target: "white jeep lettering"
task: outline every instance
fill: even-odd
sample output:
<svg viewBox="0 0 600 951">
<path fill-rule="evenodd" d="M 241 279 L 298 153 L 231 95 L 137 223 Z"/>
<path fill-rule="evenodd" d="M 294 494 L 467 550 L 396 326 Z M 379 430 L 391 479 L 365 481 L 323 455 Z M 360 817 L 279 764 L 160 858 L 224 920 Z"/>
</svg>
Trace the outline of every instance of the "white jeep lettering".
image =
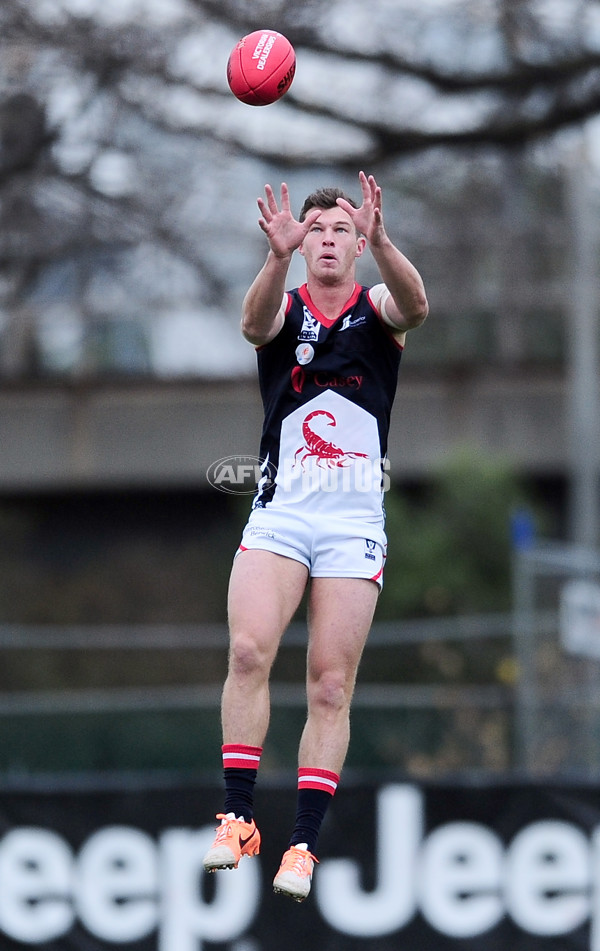
<svg viewBox="0 0 600 951">
<path fill-rule="evenodd" d="M 385 787 L 379 794 L 377 804 L 377 888 L 371 893 L 361 890 L 359 863 L 349 859 L 324 860 L 314 883 L 320 913 L 331 926 L 348 935 L 376 938 L 403 927 L 417 911 L 436 931 L 453 938 L 471 938 L 493 929 L 506 914 L 525 932 L 544 937 L 566 935 L 591 918 L 589 951 L 600 951 L 600 828 L 594 830 L 590 841 L 578 827 L 568 822 L 549 820 L 529 824 L 518 833 L 507 847 L 493 831 L 478 823 L 452 822 L 439 827 L 422 840 L 423 816 L 422 795 L 411 786 Z"/>
<path fill-rule="evenodd" d="M 97 831 L 83 845 L 77 860 L 61 836 L 42 828 L 21 828 L 10 831 L 0 842 L 0 931 L 23 944 L 41 945 L 61 938 L 71 930 L 77 916 L 93 937 L 119 945 L 143 939 L 157 929 L 157 951 L 201 951 L 204 942 L 228 942 L 240 936 L 248 927 L 258 908 L 260 893 L 260 870 L 257 862 L 242 863 L 236 875 L 218 872 L 215 876 L 216 890 L 210 903 L 201 897 L 202 858 L 214 838 L 213 826 L 201 830 L 173 829 L 165 831 L 158 846 L 148 835 L 131 827 L 112 826 Z"/>
<path fill-rule="evenodd" d="M 150 837 L 138 830 L 127 827 L 107 827 L 92 835 L 82 847 L 78 861 L 78 873 L 74 880 L 74 895 L 80 919 L 88 930 L 103 940 L 112 942 L 141 940 L 157 927 L 158 876 L 156 846 Z"/>
<path fill-rule="evenodd" d="M 600 951 L 600 826 L 587 833 L 571 822 L 545 819 L 525 825 L 507 845 L 493 830 L 478 822 L 450 821 L 425 834 L 423 794 L 413 785 L 391 784 L 380 788 L 375 802 L 374 889 L 365 890 L 359 861 L 350 858 L 322 859 L 314 883 L 315 904 L 325 923 L 340 933 L 359 938 L 377 938 L 404 929 L 415 916 L 447 938 L 463 941 L 489 932 L 508 916 L 522 932 L 542 938 L 562 937 L 590 922 L 588 951 Z M 0 934 L 23 945 L 43 946 L 62 940 L 79 920 L 92 939 L 117 945 L 148 939 L 154 933 L 155 951 L 201 951 L 206 944 L 226 944 L 242 937 L 259 911 L 262 891 L 260 860 L 242 861 L 237 872 L 217 872 L 211 882 L 210 899 L 204 895 L 202 858 L 215 833 L 212 825 L 200 829 L 172 828 L 164 830 L 157 842 L 144 831 L 126 826 L 108 826 L 92 832 L 75 856 L 61 835 L 40 827 L 14 828 L 0 839 Z"/>
<path fill-rule="evenodd" d="M 390 933 L 405 926 L 416 911 L 415 864 L 422 833 L 422 805 L 420 793 L 412 786 L 387 786 L 378 795 L 377 851 L 377 886 L 373 892 L 365 892 L 360 885 L 360 870 L 357 863 L 349 859 L 326 860 L 321 864 L 316 882 L 316 896 L 319 908 L 326 921 L 341 932 L 362 937 L 375 937 Z"/>
<path fill-rule="evenodd" d="M 590 861 L 589 843 L 581 830 L 564 821 L 540 821 L 525 828 L 515 836 L 507 852 L 506 873 L 506 897 L 508 910 L 515 923 L 530 933 L 543 936 L 562 935 L 580 926 L 589 915 Z"/>
<path fill-rule="evenodd" d="M 420 905 L 423 915 L 438 931 L 456 938 L 467 938 L 483 933 L 497 924 L 504 915 L 502 899 L 502 844 L 494 833 L 479 824 L 467 822 L 452 822 L 433 831 L 423 844 L 418 877 Z"/>
<path fill-rule="evenodd" d="M 74 921 L 74 912 L 70 901 L 73 877 L 73 857 L 71 851 L 62 838 L 50 831 L 40 828 L 23 827 L 10 831 L 2 840 L 0 851 L 0 927 L 5 934 L 17 941 L 34 944 L 40 944 L 54 940 L 69 931 Z"/>
<path fill-rule="evenodd" d="M 214 837 L 214 828 L 200 830 L 170 829 L 161 836 L 162 896 L 164 907 L 163 918 L 157 951 L 198 951 L 204 942 L 226 942 L 238 937 L 248 928 L 258 908 L 260 897 L 260 867 L 257 861 L 242 861 L 235 874 L 224 871 L 214 873 L 216 892 L 211 902 L 203 901 L 199 884 L 204 873 L 202 859 Z"/>
</svg>

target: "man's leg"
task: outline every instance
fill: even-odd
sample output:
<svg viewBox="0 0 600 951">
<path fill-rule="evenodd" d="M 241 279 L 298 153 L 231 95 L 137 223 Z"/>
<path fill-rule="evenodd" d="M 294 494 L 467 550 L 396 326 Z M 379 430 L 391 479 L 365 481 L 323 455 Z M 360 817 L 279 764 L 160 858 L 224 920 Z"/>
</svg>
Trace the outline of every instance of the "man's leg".
<svg viewBox="0 0 600 951">
<path fill-rule="evenodd" d="M 257 854 L 261 839 L 253 820 L 253 790 L 270 716 L 269 676 L 282 636 L 299 604 L 306 586 L 308 572 L 304 565 L 292 559 L 261 550 L 246 550 L 237 555 L 231 573 L 228 602 L 230 637 L 228 672 L 222 695 L 223 760 L 225 784 L 225 807 L 215 841 L 204 859 L 204 867 L 209 871 L 226 867 L 236 867 L 242 854 Z"/>
<path fill-rule="evenodd" d="M 350 707 L 360 660 L 371 625 L 379 591 L 378 586 L 371 580 L 314 578 L 312 584 L 309 606 L 309 643 L 307 667 L 307 691 L 308 713 L 299 748 L 298 793 L 296 823 L 280 869 L 274 880 L 274 889 L 301 901 L 309 893 L 316 845 L 322 821 L 336 788 L 348 748 L 350 731 Z"/>
<path fill-rule="evenodd" d="M 230 579 L 228 602 L 230 641 L 228 672 L 222 695 L 222 726 L 224 743 L 240 743 L 261 746 L 265 739 L 269 720 L 269 675 L 282 637 L 301 601 L 308 578 L 308 569 L 300 562 L 264 550 L 247 550 L 238 554 L 234 562 Z"/>
<path fill-rule="evenodd" d="M 323 767 L 340 773 L 347 753 L 350 729 L 349 724 L 350 707 L 360 660 L 371 626 L 379 592 L 378 584 L 367 579 L 313 578 L 309 608 L 309 641 L 307 671 L 307 689 L 308 717 L 302 736 L 299 753 L 299 767 Z"/>
</svg>

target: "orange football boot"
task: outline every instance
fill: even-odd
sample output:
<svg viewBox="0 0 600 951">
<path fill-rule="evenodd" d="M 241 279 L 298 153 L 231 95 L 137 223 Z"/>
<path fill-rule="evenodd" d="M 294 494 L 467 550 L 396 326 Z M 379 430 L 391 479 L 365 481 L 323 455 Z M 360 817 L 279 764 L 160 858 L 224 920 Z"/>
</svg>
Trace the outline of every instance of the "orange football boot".
<svg viewBox="0 0 600 951">
<path fill-rule="evenodd" d="M 243 856 L 254 856 L 259 854 L 261 837 L 253 819 L 249 823 L 242 819 L 237 819 L 233 813 L 226 814 L 219 814 L 215 817 L 221 820 L 221 824 L 217 827 L 215 840 L 203 859 L 204 869 L 209 872 L 213 872 L 219 869 L 234 869 L 238 867 L 239 860 Z"/>
<path fill-rule="evenodd" d="M 284 855 L 278 872 L 273 881 L 273 888 L 274 892 L 286 895 L 299 902 L 303 901 L 310 892 L 314 863 L 318 861 L 303 845 L 299 844 L 288 849 Z"/>
</svg>

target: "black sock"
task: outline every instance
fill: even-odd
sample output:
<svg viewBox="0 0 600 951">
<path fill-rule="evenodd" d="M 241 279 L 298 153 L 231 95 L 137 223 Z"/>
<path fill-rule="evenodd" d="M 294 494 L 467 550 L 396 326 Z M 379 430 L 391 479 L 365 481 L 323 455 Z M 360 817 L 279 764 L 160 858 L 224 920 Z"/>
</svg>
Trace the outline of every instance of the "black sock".
<svg viewBox="0 0 600 951">
<path fill-rule="evenodd" d="M 253 804 L 253 796 L 257 773 L 257 769 L 239 768 L 233 768 L 229 767 L 224 769 L 225 791 L 225 803 L 224 810 L 225 814 L 234 813 L 237 818 L 242 818 L 249 823 L 254 817 Z"/>
<path fill-rule="evenodd" d="M 318 837 L 322 822 L 332 798 L 331 794 L 322 790 L 311 788 L 302 788 L 298 790 L 296 822 L 288 847 L 302 843 L 306 843 L 307 850 L 311 853 L 315 852 Z"/>
</svg>

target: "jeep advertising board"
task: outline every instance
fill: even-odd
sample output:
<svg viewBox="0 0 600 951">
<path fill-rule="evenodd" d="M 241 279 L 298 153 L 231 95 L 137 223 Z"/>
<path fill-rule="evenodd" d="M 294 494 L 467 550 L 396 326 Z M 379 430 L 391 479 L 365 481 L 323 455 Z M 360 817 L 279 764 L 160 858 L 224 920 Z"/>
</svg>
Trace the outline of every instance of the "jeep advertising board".
<svg viewBox="0 0 600 951">
<path fill-rule="evenodd" d="M 15 789 L 0 791 L 0 948 L 93 951 L 121 948 L 131 951 L 199 951 L 218 948 L 236 951 L 280 951 L 282 946 L 323 951 L 429 951 L 552 951 L 600 951 L 600 795 L 593 786 L 483 785 L 417 785 L 400 781 L 373 785 L 346 781 L 339 789 L 323 829 L 311 896 L 301 905 L 272 893 L 271 882 L 289 834 L 296 790 L 267 784 L 256 796 L 256 814 L 263 838 L 261 856 L 242 860 L 238 870 L 205 875 L 201 858 L 212 840 L 216 822 L 209 819 L 220 807 L 220 789 L 210 785 L 106 788 Z"/>
</svg>

